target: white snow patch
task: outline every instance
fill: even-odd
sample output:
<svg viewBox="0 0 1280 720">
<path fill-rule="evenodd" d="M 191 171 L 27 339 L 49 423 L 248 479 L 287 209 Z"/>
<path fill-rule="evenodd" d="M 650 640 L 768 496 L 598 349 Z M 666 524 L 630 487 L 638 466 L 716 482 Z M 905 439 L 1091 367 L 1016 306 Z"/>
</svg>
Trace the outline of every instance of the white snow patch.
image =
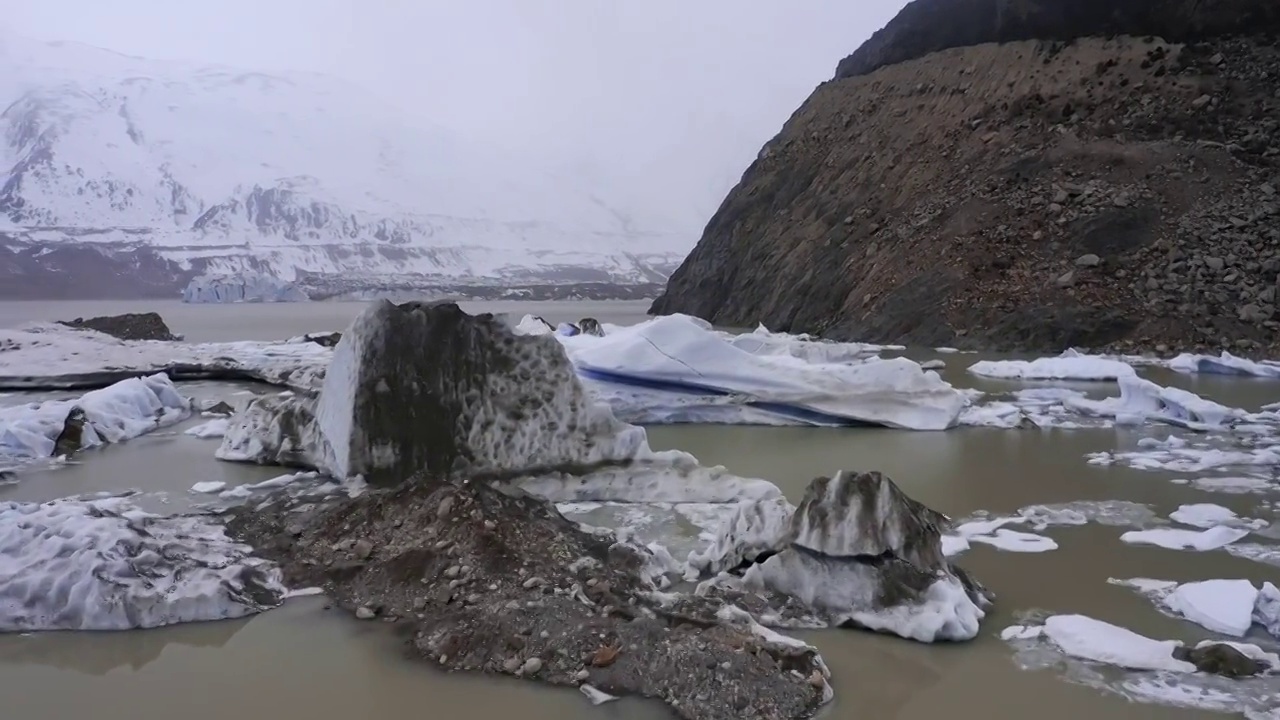
<svg viewBox="0 0 1280 720">
<path fill-rule="evenodd" d="M 1116 360 L 1084 355 L 1069 349 L 1060 356 L 1029 360 L 979 361 L 968 367 L 970 373 L 988 378 L 1018 380 L 1056 380 L 1113 381 L 1119 378 L 1136 376 L 1136 370 L 1129 364 Z"/>
</svg>

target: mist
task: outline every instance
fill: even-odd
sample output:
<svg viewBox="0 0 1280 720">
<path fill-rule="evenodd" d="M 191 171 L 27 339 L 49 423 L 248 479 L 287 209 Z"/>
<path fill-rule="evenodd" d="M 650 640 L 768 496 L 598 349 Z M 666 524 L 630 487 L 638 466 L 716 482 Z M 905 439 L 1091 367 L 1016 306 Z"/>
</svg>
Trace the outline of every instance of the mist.
<svg viewBox="0 0 1280 720">
<path fill-rule="evenodd" d="M 366 0 L 226 0 L 210 8 L 162 0 L 27 0 L 5 10 L 8 27 L 32 39 L 76 41 L 142 57 L 216 63 L 269 72 L 317 72 L 357 83 L 415 117 L 518 154 L 556 171 L 587 177 L 637 216 L 665 216 L 694 242 L 702 227 L 754 157 L 816 85 L 832 77 L 836 64 L 905 5 L 903 0 L 776 2 L 737 0 L 610 2 L 603 0 L 481 0 L 473 2 Z"/>
</svg>

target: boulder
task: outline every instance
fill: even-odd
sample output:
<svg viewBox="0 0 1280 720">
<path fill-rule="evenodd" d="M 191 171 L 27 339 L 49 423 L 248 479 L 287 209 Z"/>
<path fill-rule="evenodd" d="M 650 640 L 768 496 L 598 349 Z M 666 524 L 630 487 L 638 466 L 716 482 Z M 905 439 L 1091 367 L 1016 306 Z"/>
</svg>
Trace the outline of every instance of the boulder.
<svg viewBox="0 0 1280 720">
<path fill-rule="evenodd" d="M 1250 677 L 1270 669 L 1265 663 L 1250 657 L 1232 645 L 1224 643 L 1203 643 L 1194 647 L 1178 647 L 1173 650 L 1173 658 L 1191 663 L 1201 672 L 1215 674 L 1230 678 Z"/>
<path fill-rule="evenodd" d="M 583 334 L 601 337 L 605 334 L 601 325 L 595 318 L 588 317 L 581 319 L 578 323 L 579 331 Z"/>
</svg>

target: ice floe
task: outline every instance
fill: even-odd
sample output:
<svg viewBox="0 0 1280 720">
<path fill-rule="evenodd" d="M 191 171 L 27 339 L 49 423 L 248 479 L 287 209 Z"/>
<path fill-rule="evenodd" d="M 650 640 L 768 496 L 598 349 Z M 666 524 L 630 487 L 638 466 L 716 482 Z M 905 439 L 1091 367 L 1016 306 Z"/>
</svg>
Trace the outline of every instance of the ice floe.
<svg viewBox="0 0 1280 720">
<path fill-rule="evenodd" d="M 1059 356 L 1025 360 L 978 361 L 969 366 L 968 371 L 981 377 L 1012 380 L 1066 380 L 1089 381 L 1114 381 L 1120 378 L 1136 376 L 1136 372 L 1132 366 L 1119 360 L 1094 356 L 1085 355 L 1073 350 L 1068 350 Z"/>
<path fill-rule="evenodd" d="M 157 375 L 127 379 L 72 399 L 47 401 L 0 408 L 0 470 L 108 443 L 117 443 L 181 421 L 190 414 L 190 402 L 179 393 L 167 375 Z"/>
<path fill-rule="evenodd" d="M 226 434 L 229 424 L 229 419 L 224 417 L 210 420 L 195 426 L 186 430 L 184 434 L 202 439 L 222 438 Z"/>
<path fill-rule="evenodd" d="M 1210 711 L 1241 713 L 1250 718 L 1273 717 L 1280 708 L 1280 677 L 1276 673 L 1280 657 L 1254 644 L 1208 640 L 1189 646 L 1178 641 L 1153 639 L 1113 624 L 1082 615 L 1053 615 L 1038 623 L 1010 626 L 1000 636 L 1015 647 L 1017 663 L 1028 670 L 1057 666 L 1065 669 L 1065 679 L 1119 695 L 1129 700 Z"/>
<path fill-rule="evenodd" d="M 102 333 L 50 323 L 37 323 L 0 332 L 0 388 L 41 389 L 102 387 L 118 380 L 163 372 L 175 380 L 206 379 L 245 379 L 303 388 L 318 387 L 333 351 L 314 342 L 256 342 L 194 343 L 163 341 L 124 341 Z"/>
<path fill-rule="evenodd" d="M 1250 533 L 1247 529 L 1218 526 L 1209 529 L 1201 530 L 1189 530 L 1177 528 L 1158 528 L 1130 531 L 1120 536 L 1123 542 L 1138 545 L 1149 545 L 1172 550 L 1183 550 L 1204 552 L 1222 548 L 1243 538 Z"/>
<path fill-rule="evenodd" d="M 115 630 L 153 627 L 175 623 L 242 617 L 280 604 L 285 590 L 276 567 L 252 556 L 250 547 L 228 540 L 221 526 L 209 517 L 197 515 L 159 516 L 140 510 L 125 496 L 32 503 L 0 502 L 0 602 L 0 631 L 53 630 Z"/>
<path fill-rule="evenodd" d="M 1271 582 L 1263 583 L 1260 588 L 1251 581 L 1244 579 L 1218 579 L 1181 583 L 1144 578 L 1114 579 L 1108 581 L 1116 585 L 1132 588 L 1150 599 L 1166 614 L 1185 619 L 1213 632 L 1234 637 L 1244 637 L 1255 623 L 1276 638 L 1280 638 L 1280 592 Z"/>
<path fill-rule="evenodd" d="M 1089 464 L 1100 465 L 1119 464 L 1141 470 L 1187 473 L 1218 472 L 1237 472 L 1241 470 L 1267 471 L 1280 465 L 1280 444 L 1269 438 L 1264 437 L 1256 441 L 1238 436 L 1225 438 L 1212 436 L 1191 438 L 1173 435 L 1163 439 L 1146 437 L 1139 440 L 1135 450 L 1099 451 L 1086 455 Z M 1222 478 L 1218 481 L 1221 486 L 1231 489 L 1248 485 L 1255 489 L 1266 489 L 1259 483 L 1248 483 L 1243 479 Z M 1199 480 L 1198 485 L 1207 490 L 1215 484 L 1208 480 Z M 1232 444 L 1224 447 L 1224 441 Z"/>
<path fill-rule="evenodd" d="M 1208 374 L 1280 379 L 1280 363 L 1269 361 L 1254 361 L 1238 357 L 1224 351 L 1218 356 L 1181 354 L 1168 361 L 1165 365 L 1170 369 L 1181 373 L 1198 374 Z"/>
</svg>

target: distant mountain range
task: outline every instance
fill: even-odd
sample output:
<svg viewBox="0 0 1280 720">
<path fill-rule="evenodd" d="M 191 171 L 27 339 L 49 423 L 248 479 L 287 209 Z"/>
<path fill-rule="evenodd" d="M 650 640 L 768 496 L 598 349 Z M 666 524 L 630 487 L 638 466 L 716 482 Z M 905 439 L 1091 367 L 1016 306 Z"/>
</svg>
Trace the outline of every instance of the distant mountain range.
<svg viewBox="0 0 1280 720">
<path fill-rule="evenodd" d="M 694 241 L 663 218 L 636 217 L 580 180 L 521 165 L 499 149 L 464 141 L 445 130 L 406 120 L 402 112 L 344 81 L 317 75 L 277 75 L 140 59 L 78 44 L 35 42 L 0 35 L 0 247 L 0 297 L 42 297 L 171 295 L 194 274 L 261 271 L 289 280 L 339 277 L 346 286 L 369 284 L 511 285 L 575 282 L 638 284 L 664 281 Z"/>
</svg>

